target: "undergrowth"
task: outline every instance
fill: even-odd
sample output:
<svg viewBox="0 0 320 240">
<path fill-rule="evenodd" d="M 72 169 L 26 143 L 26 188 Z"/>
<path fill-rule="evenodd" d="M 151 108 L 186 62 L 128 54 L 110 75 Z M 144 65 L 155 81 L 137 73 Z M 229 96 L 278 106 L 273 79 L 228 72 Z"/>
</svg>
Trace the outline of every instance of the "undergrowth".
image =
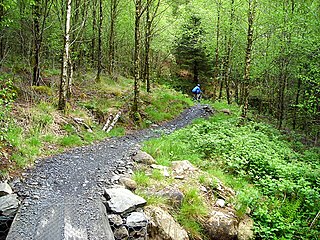
<svg viewBox="0 0 320 240">
<path fill-rule="evenodd" d="M 187 159 L 195 165 L 219 178 L 237 191 L 237 200 L 233 203 L 239 216 L 243 215 L 249 207 L 255 223 L 255 231 L 256 239 L 319 239 L 320 233 L 320 226 L 319 221 L 316 217 L 320 208 L 320 156 L 318 148 L 295 151 L 296 142 L 287 141 L 279 131 L 269 125 L 252 121 L 244 122 L 239 118 L 239 110 L 233 109 L 233 114 L 229 116 L 219 112 L 208 120 L 198 120 L 191 126 L 159 139 L 150 140 L 144 144 L 144 149 L 157 159 L 157 163 L 168 165 L 175 160 Z M 177 217 L 181 224 L 188 228 L 189 222 Z M 220 109 L 226 107 L 218 103 L 214 107 Z M 194 225 L 194 232 L 199 231 L 198 227 Z"/>
</svg>

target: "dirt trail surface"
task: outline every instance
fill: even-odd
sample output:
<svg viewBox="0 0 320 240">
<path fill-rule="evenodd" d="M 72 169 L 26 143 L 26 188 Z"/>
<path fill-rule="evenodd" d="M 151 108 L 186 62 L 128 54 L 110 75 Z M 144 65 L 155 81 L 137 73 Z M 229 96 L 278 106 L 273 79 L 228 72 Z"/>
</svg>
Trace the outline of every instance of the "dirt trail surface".
<svg viewBox="0 0 320 240">
<path fill-rule="evenodd" d="M 14 182 L 14 189 L 22 199 L 22 203 L 8 235 L 6 240 L 45 240 L 76 239 L 114 239 L 107 221 L 106 212 L 101 200 L 104 188 L 111 186 L 111 177 L 120 169 L 132 169 L 131 155 L 138 150 L 138 144 L 151 138 L 158 137 L 164 133 L 168 134 L 189 124 L 196 118 L 209 116 L 213 111 L 208 106 L 198 104 L 184 111 L 178 118 L 159 127 L 139 131 L 123 137 L 107 139 L 97 144 L 74 149 L 62 154 L 54 156 L 38 162 L 34 168 L 27 171 L 24 175 L 23 180 Z"/>
</svg>

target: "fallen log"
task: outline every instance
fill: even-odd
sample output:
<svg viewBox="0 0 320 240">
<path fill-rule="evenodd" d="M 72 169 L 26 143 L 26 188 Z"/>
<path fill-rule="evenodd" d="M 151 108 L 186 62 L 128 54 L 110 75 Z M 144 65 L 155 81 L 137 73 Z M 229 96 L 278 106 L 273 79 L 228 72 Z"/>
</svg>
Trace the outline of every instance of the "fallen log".
<svg viewBox="0 0 320 240">
<path fill-rule="evenodd" d="M 106 131 L 107 133 L 110 132 L 117 122 L 121 115 L 121 111 L 120 110 L 114 118 L 112 122 Z"/>
</svg>

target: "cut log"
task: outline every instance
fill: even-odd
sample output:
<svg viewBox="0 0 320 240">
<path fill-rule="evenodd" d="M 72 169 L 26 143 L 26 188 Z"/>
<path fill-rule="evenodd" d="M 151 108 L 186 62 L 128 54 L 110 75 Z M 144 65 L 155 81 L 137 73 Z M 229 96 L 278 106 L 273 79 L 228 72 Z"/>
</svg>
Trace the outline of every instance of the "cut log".
<svg viewBox="0 0 320 240">
<path fill-rule="evenodd" d="M 111 113 L 107 120 L 102 130 L 105 131 L 106 131 L 106 128 L 107 130 L 113 118 L 113 116 Z"/>
<path fill-rule="evenodd" d="M 106 133 L 110 132 L 117 122 L 121 115 L 121 111 L 120 110 L 114 118 L 112 122 L 108 128 L 106 132 L 108 132 Z"/>
</svg>

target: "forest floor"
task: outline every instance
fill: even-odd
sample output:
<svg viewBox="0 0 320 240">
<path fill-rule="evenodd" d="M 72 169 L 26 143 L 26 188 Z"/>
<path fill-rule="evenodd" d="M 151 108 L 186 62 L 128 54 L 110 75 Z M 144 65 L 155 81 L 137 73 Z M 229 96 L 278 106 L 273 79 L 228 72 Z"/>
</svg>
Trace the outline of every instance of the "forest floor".
<svg viewBox="0 0 320 240">
<path fill-rule="evenodd" d="M 37 232 L 43 223 L 39 221 L 44 214 L 51 214 L 52 206 L 70 206 L 68 211 L 76 211 L 80 214 L 78 219 L 74 220 L 74 224 L 77 224 L 76 228 L 86 227 L 88 232 L 89 239 L 96 239 L 93 226 L 90 230 L 87 226 L 97 225 L 98 220 L 100 217 L 94 203 L 100 200 L 103 193 L 103 189 L 112 185 L 110 180 L 119 167 L 123 167 L 130 168 L 131 155 L 138 150 L 140 143 L 146 140 L 170 133 L 189 124 L 195 119 L 201 117 L 206 117 L 212 114 L 212 109 L 205 105 L 198 104 L 186 110 L 177 118 L 158 127 L 137 131 L 131 134 L 121 137 L 116 137 L 105 139 L 99 143 L 73 149 L 64 153 L 47 158 L 36 162 L 35 166 L 22 174 L 23 178 L 17 178 L 13 183 L 14 189 L 22 199 L 22 204 L 18 213 L 18 218 L 22 220 L 14 223 L 8 239 L 34 239 L 35 236 L 41 237 L 41 234 L 51 234 L 51 236 L 57 236 L 61 234 L 61 228 L 58 222 L 62 216 L 53 219 L 47 231 L 41 233 Z M 42 227 L 42 231 L 47 230 Z"/>
</svg>

